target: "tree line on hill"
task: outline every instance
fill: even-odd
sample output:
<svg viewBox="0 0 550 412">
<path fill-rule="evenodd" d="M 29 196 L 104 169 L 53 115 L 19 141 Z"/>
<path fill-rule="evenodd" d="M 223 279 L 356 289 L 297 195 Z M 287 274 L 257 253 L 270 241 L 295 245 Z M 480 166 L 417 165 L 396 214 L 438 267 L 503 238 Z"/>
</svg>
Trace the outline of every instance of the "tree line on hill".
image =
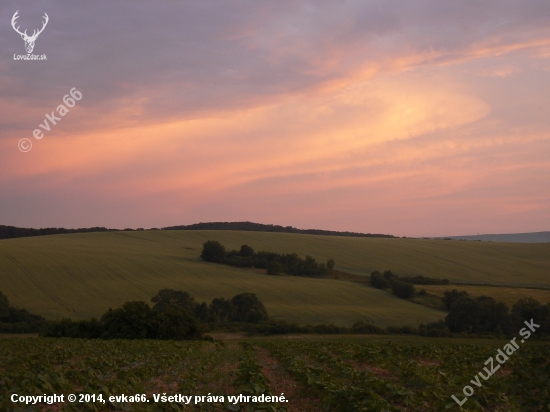
<svg viewBox="0 0 550 412">
<path fill-rule="evenodd" d="M 387 270 L 382 273 L 378 271 L 372 272 L 370 276 L 370 282 L 373 287 L 380 289 L 384 289 L 391 288 L 393 294 L 402 299 L 408 299 L 413 297 L 417 293 L 414 285 L 449 285 L 449 280 L 419 276 L 400 277 L 389 270 Z M 426 294 L 425 290 L 421 290 L 418 294 L 422 295 Z"/>
<path fill-rule="evenodd" d="M 283 226 L 268 224 L 261 224 L 246 221 L 248 222 L 208 222 L 189 225 L 184 225 L 165 227 L 161 229 L 157 228 L 145 229 L 141 228 L 135 229 L 127 228 L 122 230 L 123 231 L 166 230 L 229 230 L 240 231 L 273 232 L 333 236 L 394 238 L 394 235 L 363 233 L 342 231 L 335 231 L 312 229 L 298 229 L 291 226 Z M 47 235 L 77 233 L 103 232 L 112 231 L 120 231 L 120 229 L 113 229 L 102 227 L 80 228 L 76 229 L 56 228 L 41 228 L 39 229 L 0 225 L 0 239 L 4 239 Z"/>
<path fill-rule="evenodd" d="M 449 284 L 449 280 L 419 276 L 400 277 L 389 270 L 387 270 L 382 273 L 378 271 L 371 272 L 370 281 L 372 286 L 379 289 L 385 289 L 391 287 L 394 294 L 397 296 L 405 299 L 414 296 L 415 292 L 414 285 L 445 285 Z"/>
<path fill-rule="evenodd" d="M 79 233 L 100 232 L 117 231 L 117 229 L 110 229 L 103 227 L 81 228 L 77 229 L 55 228 L 43 228 L 39 229 L 29 228 L 22 228 L 11 226 L 0 225 L 0 239 L 4 239 L 25 237 L 29 237 L 58 234 Z"/>
<path fill-rule="evenodd" d="M 263 224 L 244 221 L 246 222 L 212 222 L 187 225 L 172 226 L 163 228 L 162 230 L 224 230 L 247 231 L 272 232 L 320 235 L 331 236 L 364 237 L 396 238 L 392 235 L 364 233 L 344 231 L 336 231 L 313 229 L 300 229 L 290 226 L 284 226 L 269 224 Z"/>
<path fill-rule="evenodd" d="M 505 303 L 497 301 L 493 297 L 482 296 L 475 298 L 471 297 L 467 292 L 455 290 L 445 292 L 443 302 L 449 310 L 445 323 L 451 332 L 460 333 L 491 333 L 504 334 L 513 333 L 524 327 L 524 322 L 533 319 L 535 323 L 541 325 L 536 334 L 550 334 L 550 304 L 544 305 L 532 297 L 523 298 L 514 304 L 511 310 Z"/>
<path fill-rule="evenodd" d="M 278 275 L 282 273 L 294 276 L 319 277 L 324 275 L 326 271 L 334 269 L 335 263 L 333 259 L 329 259 L 326 264 L 318 263 L 312 256 L 307 256 L 303 259 L 299 257 L 296 253 L 288 254 L 282 254 L 263 251 L 255 252 L 253 248 L 247 245 L 242 245 L 239 251 L 233 250 L 229 251 L 218 241 L 209 240 L 203 244 L 203 248 L 200 257 L 204 260 L 208 262 L 223 264 L 239 267 L 266 269 L 269 275 Z"/>
</svg>

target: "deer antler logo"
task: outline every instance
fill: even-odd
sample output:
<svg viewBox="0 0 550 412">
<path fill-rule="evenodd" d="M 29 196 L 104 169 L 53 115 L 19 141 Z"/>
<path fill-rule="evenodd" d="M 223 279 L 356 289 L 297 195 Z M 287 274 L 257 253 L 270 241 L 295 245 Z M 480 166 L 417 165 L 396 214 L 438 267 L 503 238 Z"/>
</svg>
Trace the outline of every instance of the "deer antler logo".
<svg viewBox="0 0 550 412">
<path fill-rule="evenodd" d="M 14 30 L 21 35 L 22 38 L 25 42 L 25 47 L 28 54 L 32 53 L 34 48 L 36 39 L 46 26 L 49 20 L 48 14 L 44 13 L 44 18 L 45 20 L 41 29 L 39 30 L 34 30 L 33 35 L 29 37 L 26 32 L 21 32 L 19 29 L 20 25 L 16 27 L 16 21 L 19 17 L 18 12 L 20 11 L 16 11 L 16 12 L 13 16 L 11 23 Z"/>
</svg>

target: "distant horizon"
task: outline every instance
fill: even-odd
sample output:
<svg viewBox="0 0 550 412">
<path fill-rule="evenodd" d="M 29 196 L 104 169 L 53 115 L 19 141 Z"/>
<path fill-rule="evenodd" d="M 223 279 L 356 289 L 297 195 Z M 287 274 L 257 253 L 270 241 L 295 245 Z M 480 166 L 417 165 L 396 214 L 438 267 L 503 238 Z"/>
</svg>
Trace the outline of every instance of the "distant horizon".
<svg viewBox="0 0 550 412">
<path fill-rule="evenodd" d="M 495 233 L 482 233 L 462 235 L 453 235 L 417 236 L 409 236 L 401 235 L 385 232 L 355 231 L 327 229 L 317 227 L 313 228 L 298 227 L 290 225 L 283 225 L 272 223 L 266 223 L 247 221 L 208 221 L 206 222 L 198 222 L 189 224 L 145 227 L 141 226 L 133 227 L 112 227 L 101 225 L 95 225 L 84 227 L 45 226 L 39 227 L 26 227 L 13 225 L 9 225 L 1 223 L 0 226 L 13 227 L 20 229 L 40 230 L 49 229 L 58 229 L 75 230 L 84 229 L 103 228 L 108 230 L 117 231 L 131 230 L 135 231 L 142 230 L 180 230 L 171 228 L 186 226 L 190 226 L 202 224 L 224 224 L 247 223 L 270 226 L 279 226 L 285 228 L 290 227 L 294 229 L 305 231 L 321 231 L 347 233 L 355 233 L 367 235 L 371 234 L 392 236 L 396 238 L 428 238 L 432 239 L 455 238 L 466 238 L 488 236 L 502 236 L 525 235 L 550 234 L 550 230 L 543 231 L 525 232 Z M 223 229 L 192 229 L 195 230 L 225 230 Z M 237 229 L 225 229 L 228 230 L 239 230 Z"/>
</svg>

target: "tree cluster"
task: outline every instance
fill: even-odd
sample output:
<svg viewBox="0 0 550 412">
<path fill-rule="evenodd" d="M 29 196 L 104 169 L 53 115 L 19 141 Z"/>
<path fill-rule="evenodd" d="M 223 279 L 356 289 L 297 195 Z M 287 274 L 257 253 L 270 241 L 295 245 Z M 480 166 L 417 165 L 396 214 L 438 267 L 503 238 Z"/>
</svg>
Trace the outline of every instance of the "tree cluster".
<svg viewBox="0 0 550 412">
<path fill-rule="evenodd" d="M 7 297 L 0 291 L 0 333 L 38 333 L 45 323 L 45 319 L 38 315 L 31 314 L 27 310 L 16 308 L 10 305 Z"/>
<path fill-rule="evenodd" d="M 242 322 L 257 323 L 269 320 L 266 308 L 254 293 L 241 293 L 229 300 L 222 298 L 215 298 L 208 306 L 205 301 L 199 305 L 188 292 L 169 289 L 163 289 L 151 299 L 153 307 L 143 301 L 130 301 L 115 309 L 110 309 L 102 315 L 100 319 L 80 320 L 63 319 L 59 321 L 49 322 L 43 331 L 43 335 L 49 337 L 60 337 L 116 339 L 165 339 L 178 340 L 199 338 L 204 328 L 202 322 Z"/>
<path fill-rule="evenodd" d="M 282 273 L 295 276 L 319 277 L 325 274 L 327 269 L 334 269 L 335 263 L 333 259 L 329 259 L 326 264 L 319 264 L 312 256 L 306 256 L 304 260 L 295 253 L 289 254 L 281 254 L 263 251 L 255 252 L 249 245 L 242 245 L 239 251 L 234 250 L 228 251 L 222 244 L 217 241 L 209 240 L 203 244 L 203 249 L 201 253 L 201 258 L 208 262 L 225 264 L 238 267 L 255 268 L 266 269 L 268 274 L 273 275 L 278 275 Z"/>
<path fill-rule="evenodd" d="M 0 239 L 40 236 L 57 234 L 80 233 L 98 232 L 115 231 L 117 229 L 110 229 L 103 227 L 81 228 L 77 229 L 55 228 L 43 228 L 39 229 L 29 228 L 22 228 L 11 226 L 0 225 Z"/>
<path fill-rule="evenodd" d="M 131 301 L 124 303 L 120 308 L 110 309 L 102 315 L 100 319 L 80 320 L 63 319 L 59 321 L 49 322 L 41 334 L 48 337 L 66 337 L 96 339 L 168 339 L 177 340 L 198 338 L 202 335 L 199 322 L 184 309 L 175 307 L 168 307 L 161 309 L 151 308 L 145 301 Z"/>
<path fill-rule="evenodd" d="M 458 333 L 495 333 L 499 334 L 514 333 L 525 327 L 524 322 L 532 320 L 541 327 L 537 331 L 537 335 L 550 334 L 550 304 L 543 305 L 535 299 L 531 297 L 521 299 L 510 309 L 504 302 L 498 302 L 491 297 L 483 296 L 474 299 L 467 292 L 455 290 L 445 292 L 443 300 L 445 306 L 449 308 L 449 313 L 445 319 L 445 323 L 451 332 Z"/>
<path fill-rule="evenodd" d="M 401 280 L 416 285 L 446 285 L 450 283 L 448 279 L 443 279 L 427 277 L 420 275 L 416 276 L 412 276 L 402 277 Z"/>
<path fill-rule="evenodd" d="M 393 294 L 400 298 L 405 299 L 413 297 L 415 293 L 415 289 L 413 284 L 405 280 L 406 278 L 399 279 L 398 275 L 397 275 L 387 269 L 383 274 L 378 271 L 372 272 L 370 277 L 371 285 L 376 288 L 381 289 L 385 289 L 391 286 Z"/>
<path fill-rule="evenodd" d="M 162 230 L 233 230 L 244 231 L 289 233 L 308 234 L 330 236 L 366 237 L 396 238 L 392 235 L 351 232 L 345 231 L 335 231 L 312 229 L 300 229 L 290 226 L 282 227 L 284 226 L 269 224 L 262 224 L 245 221 L 247 222 L 207 222 L 188 225 L 183 225 L 167 227 L 162 228 Z"/>
<path fill-rule="evenodd" d="M 174 307 L 186 309 L 187 313 L 202 322 L 213 323 L 243 322 L 256 323 L 267 321 L 269 318 L 268 313 L 264 305 L 256 295 L 252 293 L 242 293 L 235 296 L 231 299 L 219 298 L 214 298 L 210 304 L 203 302 L 199 304 L 188 292 L 169 289 L 162 289 L 156 296 L 151 299 L 154 304 L 154 309 L 161 309 L 167 307 Z"/>
</svg>

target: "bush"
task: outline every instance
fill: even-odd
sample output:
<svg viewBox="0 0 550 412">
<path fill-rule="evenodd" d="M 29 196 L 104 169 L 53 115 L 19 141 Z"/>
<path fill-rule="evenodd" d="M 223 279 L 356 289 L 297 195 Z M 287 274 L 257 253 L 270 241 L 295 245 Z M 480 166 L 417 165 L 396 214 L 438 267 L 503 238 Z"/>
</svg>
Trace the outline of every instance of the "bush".
<svg viewBox="0 0 550 412">
<path fill-rule="evenodd" d="M 208 241 L 204 243 L 201 258 L 206 261 L 217 263 L 223 263 L 234 266 L 241 267 L 254 267 L 264 269 L 268 269 L 268 274 L 277 274 L 283 272 L 295 276 L 319 277 L 326 273 L 326 265 L 317 263 L 313 257 L 307 255 L 304 260 L 295 253 L 291 254 L 281 254 L 262 251 L 255 253 L 253 249 L 247 245 L 242 245 L 240 251 L 233 250 L 227 253 L 223 245 L 216 241 Z M 327 262 L 334 267 L 334 261 L 331 259 Z"/>
<path fill-rule="evenodd" d="M 387 327 L 387 331 L 392 334 L 400 334 L 417 335 L 419 334 L 419 330 L 413 327 L 409 326 L 403 326 L 399 327 Z"/>
<path fill-rule="evenodd" d="M 413 297 L 415 293 L 415 289 L 413 284 L 406 282 L 398 281 L 394 281 L 392 286 L 392 290 L 394 294 L 398 297 L 403 299 L 407 299 Z"/>
<path fill-rule="evenodd" d="M 194 314 L 195 309 L 198 304 L 197 304 L 192 296 L 188 292 L 184 291 L 178 291 L 171 289 L 161 289 L 151 300 L 152 303 L 154 303 L 153 309 L 158 310 L 164 310 L 171 307 L 174 308 L 180 308 L 186 310 L 190 314 Z"/>
<path fill-rule="evenodd" d="M 25 309 L 19 309 L 12 307 L 8 307 L 7 316 L 5 311 L 4 316 L 0 320 L 0 333 L 38 333 L 43 327 L 46 321 L 42 316 L 31 314 Z"/>
<path fill-rule="evenodd" d="M 456 333 L 464 332 L 471 333 L 478 333 L 493 332 L 497 331 L 506 332 L 509 328 L 510 319 L 508 313 L 508 308 L 504 303 L 495 301 L 492 297 L 482 296 L 475 299 L 468 297 L 460 299 L 451 304 L 449 315 L 445 319 L 445 323 L 451 332 Z"/>
<path fill-rule="evenodd" d="M 391 271 L 390 270 L 386 270 L 383 274 L 384 278 L 388 281 L 391 286 L 395 280 L 396 282 L 398 278 L 398 276 Z"/>
<path fill-rule="evenodd" d="M 380 289 L 384 289 L 388 287 L 389 283 L 386 279 L 380 272 L 376 271 L 371 273 L 370 277 L 371 285 L 376 288 Z"/>
<path fill-rule="evenodd" d="M 367 323 L 363 321 L 360 321 L 355 323 L 352 327 L 352 331 L 353 333 L 362 334 L 385 334 L 386 332 L 382 329 L 369 323 Z"/>
<path fill-rule="evenodd" d="M 162 311 L 154 310 L 151 314 L 149 323 L 149 337 L 155 339 L 167 340 L 165 339 L 177 340 L 197 338 L 201 337 L 201 331 L 198 320 L 193 317 L 183 308 L 170 307 Z"/>
<path fill-rule="evenodd" d="M 406 277 L 402 277 L 401 280 L 404 281 L 417 285 L 445 285 L 449 284 L 449 280 L 447 279 L 442 279 L 426 277 L 419 275 L 420 276 Z"/>
<path fill-rule="evenodd" d="M 267 274 L 272 275 L 279 275 L 282 271 L 282 266 L 278 261 L 274 260 L 268 263 L 266 268 L 267 270 Z"/>
<path fill-rule="evenodd" d="M 197 338 L 201 337 L 201 330 L 199 322 L 182 307 L 166 306 L 162 310 L 150 308 L 146 302 L 138 301 L 127 302 L 117 309 L 109 309 L 99 320 L 95 319 L 75 321 L 70 319 L 48 322 L 42 331 L 42 335 L 48 337 L 62 337 L 95 339 L 99 338 L 108 339 L 172 339 L 177 340 Z"/>
<path fill-rule="evenodd" d="M 351 332 L 348 328 L 344 327 L 340 327 L 333 324 L 322 324 L 318 325 L 315 325 L 313 328 L 314 333 L 321 334 L 343 334 Z"/>
<path fill-rule="evenodd" d="M 313 328 L 310 326 L 301 326 L 294 323 L 288 323 L 282 320 L 269 320 L 271 321 L 254 324 L 249 324 L 241 325 L 241 329 L 242 329 L 250 335 L 273 335 L 295 333 L 313 333 Z"/>
<path fill-rule="evenodd" d="M 10 308 L 8 299 L 0 290 L 0 321 L 3 317 L 4 318 L 9 316 L 9 308 Z"/>
<path fill-rule="evenodd" d="M 225 259 L 226 255 L 226 251 L 224 246 L 220 242 L 216 241 L 209 240 L 203 244 L 203 249 L 201 254 L 201 258 L 206 261 L 216 263 L 223 263 Z"/>
<path fill-rule="evenodd" d="M 95 339 L 100 338 L 104 332 L 103 324 L 98 320 L 94 318 L 90 320 L 80 320 L 76 321 L 66 318 L 56 321 L 49 321 L 41 332 L 42 336 L 59 338 L 60 337 L 80 338 Z"/>
<path fill-rule="evenodd" d="M 103 337 L 109 339 L 145 339 L 151 336 L 150 330 L 151 328 L 150 322 L 151 320 L 152 310 L 146 302 L 140 301 L 132 301 L 124 303 L 121 307 L 114 310 L 110 309 L 100 318 L 104 326 L 104 330 Z"/>
<path fill-rule="evenodd" d="M 253 248 L 245 244 L 246 245 L 242 245 L 238 254 L 243 257 L 251 257 L 254 255 L 254 251 Z"/>
<path fill-rule="evenodd" d="M 439 321 L 426 324 L 428 325 L 421 324 L 419 327 L 419 333 L 424 336 L 435 337 L 450 337 L 451 335 L 450 331 L 446 325 L 444 319 Z"/>
<path fill-rule="evenodd" d="M 541 326 L 537 331 L 538 334 L 543 334 L 550 333 L 550 305 L 543 305 L 538 301 L 530 296 L 519 300 L 512 308 L 511 315 L 511 320 L 515 329 L 519 330 L 521 328 L 525 326 L 523 321 L 530 321 L 532 318 L 535 323 Z"/>
<path fill-rule="evenodd" d="M 227 300 L 224 298 L 214 298 L 210 304 L 209 309 L 209 321 L 217 323 L 226 322 L 230 322 L 234 319 L 235 315 L 235 309 L 231 300 Z"/>
<path fill-rule="evenodd" d="M 269 317 L 266 309 L 262 302 L 258 299 L 256 295 L 252 293 L 242 293 L 235 296 L 231 301 L 234 308 L 234 312 L 233 321 L 242 322 L 258 323 L 263 321 L 267 321 Z"/>
<path fill-rule="evenodd" d="M 454 302 L 455 302 L 461 299 L 469 297 L 469 294 L 465 291 L 459 291 L 455 289 L 452 289 L 454 290 L 444 292 L 444 296 L 442 299 L 444 305 L 449 311 L 451 306 Z"/>
</svg>

